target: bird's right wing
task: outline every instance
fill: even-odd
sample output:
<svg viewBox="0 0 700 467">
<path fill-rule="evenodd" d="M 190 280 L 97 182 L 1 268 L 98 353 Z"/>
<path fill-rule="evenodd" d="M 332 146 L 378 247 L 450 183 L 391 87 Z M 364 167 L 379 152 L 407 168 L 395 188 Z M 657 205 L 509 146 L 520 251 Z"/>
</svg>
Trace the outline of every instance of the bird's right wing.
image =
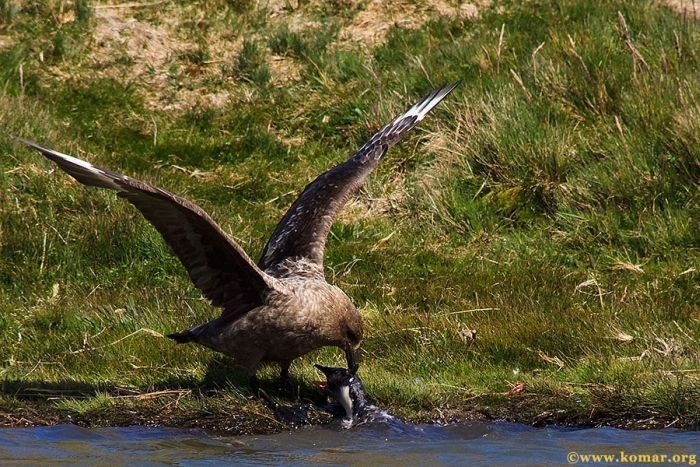
<svg viewBox="0 0 700 467">
<path fill-rule="evenodd" d="M 100 169 L 83 160 L 51 150 L 31 141 L 15 138 L 20 142 L 39 151 L 47 158 L 54 162 L 64 171 L 83 184 L 111 189 L 134 205 L 159 232 L 183 264 L 193 282 L 213 305 L 224 309 L 222 314 L 236 316 L 262 303 L 263 295 L 274 287 L 275 279 L 262 272 L 238 245 L 199 207 L 193 203 L 139 180 L 122 175 L 106 169 Z"/>
<path fill-rule="evenodd" d="M 264 270 L 289 259 L 302 262 L 322 274 L 323 258 L 326 239 L 331 226 L 336 216 L 351 196 L 355 194 L 386 152 L 399 141 L 413 128 L 443 99 L 460 83 L 458 82 L 434 90 L 404 113 L 400 115 L 373 135 L 366 143 L 344 162 L 325 172 L 308 185 L 282 218 L 268 241 L 258 264 Z"/>
</svg>

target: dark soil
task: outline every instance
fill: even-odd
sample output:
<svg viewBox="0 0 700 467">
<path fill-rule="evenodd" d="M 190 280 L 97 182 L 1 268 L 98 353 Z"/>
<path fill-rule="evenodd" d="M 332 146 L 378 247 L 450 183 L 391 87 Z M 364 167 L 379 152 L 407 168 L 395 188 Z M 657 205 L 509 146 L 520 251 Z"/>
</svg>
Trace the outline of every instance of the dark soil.
<svg viewBox="0 0 700 467">
<path fill-rule="evenodd" d="M 328 406 L 321 400 L 292 400 L 276 397 L 278 408 L 274 410 L 262 400 L 252 397 L 248 399 L 236 399 L 220 394 L 199 397 L 166 394 L 151 399 L 127 398 L 106 405 L 77 412 L 56 407 L 56 398 L 4 399 L 0 405 L 0 426 L 11 427 L 39 426 L 70 423 L 85 427 L 116 426 L 161 426 L 183 428 L 198 428 L 211 432 L 233 435 L 270 434 L 297 428 L 304 425 L 320 425 L 334 422 Z M 620 406 L 602 406 L 591 409 L 589 405 L 559 397 L 529 394 L 523 395 L 481 397 L 462 407 L 408 408 L 395 408 L 394 413 L 402 419 L 415 423 L 431 423 L 444 424 L 465 422 L 502 420 L 540 427 L 548 425 L 579 427 L 608 426 L 625 429 L 660 429 L 670 427 L 678 429 L 700 430 L 700 415 L 671 419 L 645 410 L 643 404 L 636 407 Z"/>
</svg>

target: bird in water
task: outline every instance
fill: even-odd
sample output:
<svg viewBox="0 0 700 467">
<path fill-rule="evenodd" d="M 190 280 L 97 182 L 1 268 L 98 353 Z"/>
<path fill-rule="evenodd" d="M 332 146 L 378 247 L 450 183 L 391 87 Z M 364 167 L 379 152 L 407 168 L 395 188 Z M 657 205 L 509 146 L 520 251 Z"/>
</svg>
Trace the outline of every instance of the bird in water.
<svg viewBox="0 0 700 467">
<path fill-rule="evenodd" d="M 357 373 L 358 366 L 349 368 L 329 367 L 316 364 L 315 367 L 325 375 L 327 381 L 316 383 L 321 389 L 338 402 L 344 411 L 343 427 L 348 428 L 366 423 L 395 421 L 395 417 L 383 410 L 369 403 L 361 380 Z"/>
<path fill-rule="evenodd" d="M 108 170 L 21 138 L 15 139 L 41 153 L 78 181 L 86 185 L 110 189 L 135 206 L 158 231 L 180 260 L 193 282 L 212 305 L 221 309 L 221 315 L 210 321 L 167 336 L 179 343 L 197 343 L 229 356 L 246 372 L 253 387 L 257 386 L 256 372 L 262 363 L 275 362 L 281 366 L 281 378 L 288 381 L 290 366 L 293 360 L 322 346 L 334 346 L 344 350 L 349 369 L 356 366 L 356 353 L 363 339 L 362 318 L 344 291 L 325 281 L 323 266 L 324 249 L 329 230 L 336 216 L 350 198 L 355 194 L 389 149 L 397 143 L 457 86 L 458 82 L 435 90 L 381 129 L 344 162 L 323 173 L 307 186 L 279 222 L 268 241 L 257 264 L 196 204 L 142 181 Z"/>
</svg>

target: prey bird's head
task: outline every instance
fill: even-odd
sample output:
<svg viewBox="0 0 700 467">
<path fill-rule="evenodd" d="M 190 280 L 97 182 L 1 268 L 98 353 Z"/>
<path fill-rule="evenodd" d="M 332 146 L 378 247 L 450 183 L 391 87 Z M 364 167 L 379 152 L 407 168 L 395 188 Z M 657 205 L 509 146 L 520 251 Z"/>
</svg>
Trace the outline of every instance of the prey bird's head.
<svg viewBox="0 0 700 467">
<path fill-rule="evenodd" d="M 316 364 L 314 366 L 324 374 L 326 378 L 326 382 L 317 383 L 325 392 L 336 400 L 343 408 L 346 414 L 346 419 L 352 420 L 359 410 L 361 410 L 365 404 L 365 400 L 364 389 L 360 380 L 356 374 L 358 367 L 348 369 L 344 368 L 328 367 Z"/>
</svg>

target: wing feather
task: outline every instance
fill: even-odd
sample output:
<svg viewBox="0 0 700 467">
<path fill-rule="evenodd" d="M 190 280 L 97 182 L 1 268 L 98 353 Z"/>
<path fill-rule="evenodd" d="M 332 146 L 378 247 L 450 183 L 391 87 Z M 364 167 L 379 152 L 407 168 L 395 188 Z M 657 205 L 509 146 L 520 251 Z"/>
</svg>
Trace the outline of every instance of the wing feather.
<svg viewBox="0 0 700 467">
<path fill-rule="evenodd" d="M 328 233 L 335 218 L 350 197 L 356 193 L 387 151 L 398 142 L 413 128 L 443 99 L 461 82 L 457 82 L 434 90 L 413 106 L 373 135 L 369 140 L 344 162 L 325 172 L 308 185 L 282 218 L 268 241 L 258 264 L 261 269 L 274 271 L 275 266 L 288 260 L 302 262 L 322 275 L 324 249 Z"/>
<path fill-rule="evenodd" d="M 28 140 L 16 138 L 20 142 L 39 151 L 47 158 L 54 162 L 64 171 L 83 184 L 115 190 L 118 195 L 133 204 L 158 231 L 183 264 L 193 282 L 213 305 L 222 308 L 225 315 L 238 315 L 262 303 L 262 294 L 274 287 L 274 279 L 260 270 L 237 244 L 196 204 L 139 180 L 128 177 L 109 170 L 96 167 L 85 161 L 47 148 Z"/>
</svg>

